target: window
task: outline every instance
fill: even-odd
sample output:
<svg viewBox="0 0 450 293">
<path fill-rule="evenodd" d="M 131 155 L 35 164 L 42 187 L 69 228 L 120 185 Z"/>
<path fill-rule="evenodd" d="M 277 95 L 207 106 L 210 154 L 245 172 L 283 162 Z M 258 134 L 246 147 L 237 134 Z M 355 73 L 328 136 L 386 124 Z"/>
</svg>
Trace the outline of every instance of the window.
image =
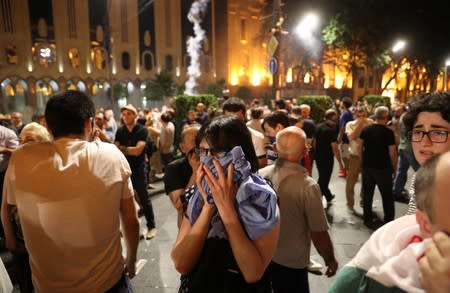
<svg viewBox="0 0 450 293">
<path fill-rule="evenodd" d="M 170 55 L 166 55 L 165 60 L 166 70 L 171 71 L 173 70 L 173 57 Z"/>
<path fill-rule="evenodd" d="M 240 34 L 241 32 L 240 37 L 241 43 L 245 43 L 247 42 L 246 29 L 246 19 L 241 19 L 240 24 L 240 29 L 241 27 Z"/>
<path fill-rule="evenodd" d="M 99 46 L 91 48 L 91 60 L 97 69 L 104 69 L 106 64 L 105 62 L 106 58 L 105 59 L 106 55 L 105 52 L 103 48 Z"/>
<path fill-rule="evenodd" d="M 371 74 L 368 79 L 368 84 L 370 88 L 373 88 L 374 86 L 374 78 Z"/>
<path fill-rule="evenodd" d="M 147 51 L 148 52 L 144 52 L 142 56 L 143 60 L 143 62 L 145 70 L 150 71 L 153 69 L 153 60 L 151 52 Z"/>
<path fill-rule="evenodd" d="M 11 9 L 11 0 L 0 0 L 0 5 L 3 17 L 0 19 L 4 20 L 2 21 L 3 27 L 3 32 L 13 33 L 14 31 Z"/>
<path fill-rule="evenodd" d="M 8 45 L 5 49 L 6 56 L 6 60 L 8 64 L 18 64 L 18 59 L 16 46 L 12 45 Z"/>
<path fill-rule="evenodd" d="M 71 65 L 73 69 L 75 69 L 79 68 L 80 64 L 79 52 L 78 49 L 74 48 L 70 49 L 68 54 L 70 62 Z"/>
<path fill-rule="evenodd" d="M 54 44 L 43 42 L 41 43 L 39 42 L 35 44 L 35 45 L 32 49 L 33 54 L 34 52 L 34 58 L 38 60 L 38 63 L 42 66 L 46 68 L 52 63 L 56 62 L 56 45 Z"/>
<path fill-rule="evenodd" d="M 358 87 L 360 88 L 364 88 L 365 81 L 364 77 L 360 77 L 358 81 Z"/>
<path fill-rule="evenodd" d="M 123 52 L 122 55 L 122 66 L 124 70 L 129 70 L 130 68 L 130 54 L 127 52 Z"/>
</svg>

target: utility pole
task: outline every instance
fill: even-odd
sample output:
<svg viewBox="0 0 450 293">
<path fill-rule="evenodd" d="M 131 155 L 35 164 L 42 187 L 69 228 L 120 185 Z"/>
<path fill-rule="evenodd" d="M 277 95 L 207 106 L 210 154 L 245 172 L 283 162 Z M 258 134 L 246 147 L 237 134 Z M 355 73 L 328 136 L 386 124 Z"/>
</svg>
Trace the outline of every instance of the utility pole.
<svg viewBox="0 0 450 293">
<path fill-rule="evenodd" d="M 272 73 L 273 78 L 272 91 L 272 98 L 277 100 L 281 98 L 280 77 L 280 72 L 281 54 L 282 32 L 282 25 L 284 20 L 282 15 L 281 6 L 281 0 L 273 0 L 273 19 L 272 38 L 275 38 L 278 44 L 272 58 L 269 63 L 269 68 Z"/>
</svg>

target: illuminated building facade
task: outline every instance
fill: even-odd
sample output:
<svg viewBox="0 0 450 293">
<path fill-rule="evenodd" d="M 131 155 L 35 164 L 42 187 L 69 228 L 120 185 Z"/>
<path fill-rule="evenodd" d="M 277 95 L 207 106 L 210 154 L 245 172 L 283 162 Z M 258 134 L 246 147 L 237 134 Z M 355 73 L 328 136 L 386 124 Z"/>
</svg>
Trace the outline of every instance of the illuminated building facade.
<svg viewBox="0 0 450 293">
<path fill-rule="evenodd" d="M 169 71 L 177 84 L 182 84 L 188 79 L 186 74 L 190 59 L 186 51 L 186 40 L 193 35 L 193 27 L 186 17 L 194 0 L 0 0 L 0 113 L 23 112 L 26 121 L 34 114 L 43 112 L 46 102 L 51 94 L 64 89 L 77 89 L 85 92 L 92 97 L 97 107 L 116 107 L 126 103 L 132 103 L 138 107 L 149 107 L 154 101 L 148 101 L 144 94 L 147 81 L 163 70 Z M 268 70 L 270 34 L 262 29 L 263 18 L 272 22 L 264 8 L 265 0 L 211 0 L 200 24 L 206 33 L 200 60 L 202 74 L 199 81 L 201 91 L 217 80 L 224 79 L 233 92 L 240 86 L 249 86 L 256 98 L 271 94 L 272 77 Z M 280 62 L 280 78 L 283 90 L 282 97 L 293 97 L 304 94 L 324 94 L 348 88 L 354 98 L 370 93 L 389 82 L 384 94 L 393 96 L 403 89 L 405 95 L 413 92 L 404 89 L 418 86 L 406 85 L 400 71 L 392 82 L 386 74 L 378 81 L 370 69 L 363 69 L 357 82 L 333 60 L 329 62 L 323 58 L 313 66 L 306 65 L 299 50 L 286 40 Z M 116 93 L 117 86 L 126 90 L 120 95 Z M 333 54 L 334 58 L 345 58 L 345 54 Z M 428 89 L 422 82 L 420 89 Z M 320 54 L 324 56 L 331 53 L 326 51 Z"/>
<path fill-rule="evenodd" d="M 1 92 L 0 113 L 23 112 L 26 119 L 37 113 L 42 113 L 46 102 L 51 94 L 64 89 L 77 89 L 88 93 L 93 99 L 97 106 L 108 107 L 128 102 L 144 108 L 148 103 L 142 93 L 147 81 L 163 69 L 169 71 L 178 84 L 185 83 L 189 57 L 186 51 L 186 40 L 193 32 L 192 25 L 186 18 L 193 0 L 39 0 L 0 0 L 0 74 Z M 266 49 L 253 43 L 252 35 L 259 30 L 259 18 L 263 1 L 259 0 L 236 1 L 211 0 L 201 24 L 206 33 L 201 60 L 202 75 L 199 82 L 204 85 L 223 78 L 230 83 L 238 82 L 257 85 L 267 82 L 266 66 L 267 62 Z M 127 89 L 127 97 L 114 97 L 114 87 L 118 83 Z"/>
</svg>

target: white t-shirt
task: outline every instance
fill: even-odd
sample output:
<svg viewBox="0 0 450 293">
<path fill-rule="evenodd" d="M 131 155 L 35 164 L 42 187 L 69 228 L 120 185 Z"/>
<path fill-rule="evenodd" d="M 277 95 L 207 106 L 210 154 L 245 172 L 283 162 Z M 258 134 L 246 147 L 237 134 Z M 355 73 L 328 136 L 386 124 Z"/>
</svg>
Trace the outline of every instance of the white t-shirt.
<svg viewBox="0 0 450 293">
<path fill-rule="evenodd" d="M 117 283 L 122 274 L 124 266 L 121 249 L 120 236 L 120 205 L 121 199 L 133 197 L 133 187 L 130 179 L 131 171 L 127 161 L 115 145 L 98 141 L 90 142 L 78 139 L 60 138 L 53 142 L 31 143 L 23 146 L 13 153 L 6 175 L 4 185 L 4 194 L 9 204 L 17 205 L 26 244 L 30 257 L 30 263 L 36 292 L 104 292 Z"/>
<path fill-rule="evenodd" d="M 264 135 L 261 133 L 247 126 L 247 127 L 251 134 L 253 144 L 256 154 L 257 157 L 265 156 L 266 154 L 266 150 L 264 146 Z"/>
</svg>

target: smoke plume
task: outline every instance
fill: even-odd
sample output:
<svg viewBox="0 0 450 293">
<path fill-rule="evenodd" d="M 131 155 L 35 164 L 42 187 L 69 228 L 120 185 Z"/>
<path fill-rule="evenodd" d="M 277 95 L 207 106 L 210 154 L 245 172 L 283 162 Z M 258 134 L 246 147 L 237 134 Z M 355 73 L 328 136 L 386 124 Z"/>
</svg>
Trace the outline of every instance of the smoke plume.
<svg viewBox="0 0 450 293">
<path fill-rule="evenodd" d="M 189 95 L 197 94 L 197 86 L 198 88 L 197 79 L 201 76 L 200 61 L 200 57 L 202 53 L 202 43 L 205 38 L 205 31 L 201 27 L 202 18 L 206 11 L 209 0 L 197 0 L 193 2 L 187 17 L 190 22 L 193 23 L 194 35 L 189 38 L 187 42 L 187 52 L 190 57 L 190 64 L 187 71 L 188 79 L 185 84 L 185 93 Z"/>
</svg>

